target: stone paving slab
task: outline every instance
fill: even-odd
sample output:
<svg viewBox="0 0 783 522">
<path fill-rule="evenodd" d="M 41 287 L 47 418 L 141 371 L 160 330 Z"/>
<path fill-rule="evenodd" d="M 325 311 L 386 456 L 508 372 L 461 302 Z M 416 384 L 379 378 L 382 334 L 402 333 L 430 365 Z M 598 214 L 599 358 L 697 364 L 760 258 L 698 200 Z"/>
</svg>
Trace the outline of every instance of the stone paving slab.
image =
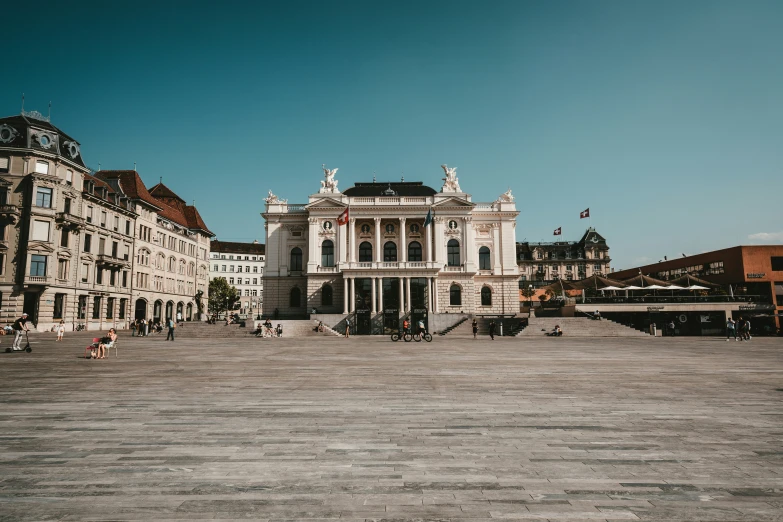
<svg viewBox="0 0 783 522">
<path fill-rule="evenodd" d="M 437 338 L 431 343 L 393 343 L 385 338 L 186 339 L 166 343 L 162 337 L 134 338 L 123 335 L 118 359 L 86 360 L 80 357 L 94 334 L 69 334 L 60 344 L 49 334 L 33 335 L 33 354 L 0 354 L 0 520 L 227 520 L 400 521 L 579 520 L 756 521 L 783 520 L 783 341 L 769 337 L 742 344 L 703 338 L 541 339 L 499 338 L 495 341 Z"/>
</svg>

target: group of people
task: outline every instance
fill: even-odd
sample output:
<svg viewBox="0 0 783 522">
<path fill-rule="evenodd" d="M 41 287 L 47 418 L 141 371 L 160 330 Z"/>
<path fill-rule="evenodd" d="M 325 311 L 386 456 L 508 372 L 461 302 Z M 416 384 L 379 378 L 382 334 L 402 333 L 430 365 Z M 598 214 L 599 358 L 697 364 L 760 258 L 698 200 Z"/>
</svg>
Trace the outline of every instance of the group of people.
<svg viewBox="0 0 783 522">
<path fill-rule="evenodd" d="M 132 336 L 139 336 L 137 337 L 147 336 L 151 333 L 163 333 L 164 325 L 161 321 L 156 321 L 152 319 L 146 320 L 148 319 L 140 318 L 142 319 L 137 319 L 131 323 Z M 180 314 L 178 314 L 178 320 L 175 322 L 173 318 L 169 318 L 165 321 L 165 327 L 168 329 L 167 340 L 174 341 L 174 331 L 181 319 Z"/>
<path fill-rule="evenodd" d="M 426 333 L 425 323 L 423 319 L 419 319 L 417 323 L 417 329 L 416 334 L 422 335 Z M 410 324 L 407 318 L 403 320 L 403 334 L 410 333 Z"/>
<path fill-rule="evenodd" d="M 273 327 L 273 325 L 268 317 L 264 322 L 258 325 L 255 332 L 256 337 L 283 337 L 283 329 L 281 324 L 278 324 L 277 327 Z"/>
<path fill-rule="evenodd" d="M 488 327 L 489 331 L 490 340 L 494 340 L 495 333 L 497 328 L 496 324 L 494 320 L 491 320 Z M 474 318 L 472 322 L 472 326 L 473 338 L 477 340 L 478 328 L 478 321 Z"/>
<path fill-rule="evenodd" d="M 728 341 L 732 336 L 735 341 L 750 341 L 752 338 L 750 334 L 751 328 L 750 322 L 748 318 L 739 317 L 735 322 L 732 317 L 728 319 L 726 324 L 727 336 L 726 340 Z"/>
</svg>

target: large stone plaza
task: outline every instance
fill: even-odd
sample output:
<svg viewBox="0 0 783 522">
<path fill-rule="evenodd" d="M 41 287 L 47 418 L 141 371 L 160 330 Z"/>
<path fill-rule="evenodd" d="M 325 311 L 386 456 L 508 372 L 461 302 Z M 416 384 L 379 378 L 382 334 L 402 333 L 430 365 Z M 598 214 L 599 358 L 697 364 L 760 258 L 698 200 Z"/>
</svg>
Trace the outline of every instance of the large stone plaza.
<svg viewBox="0 0 783 522">
<path fill-rule="evenodd" d="M 778 338 L 754 339 L 749 343 L 726 342 L 717 338 L 500 338 L 495 341 L 437 336 L 432 343 L 393 343 L 384 337 L 248 339 L 221 341 L 184 339 L 166 343 L 163 335 L 145 338 L 121 337 L 119 356 L 97 361 L 82 358 L 89 336 L 69 333 L 63 343 L 55 343 L 53 334 L 34 334 L 31 354 L 2 354 L 0 389 L 0 520 L 495 520 L 783 520 L 783 365 Z"/>
</svg>

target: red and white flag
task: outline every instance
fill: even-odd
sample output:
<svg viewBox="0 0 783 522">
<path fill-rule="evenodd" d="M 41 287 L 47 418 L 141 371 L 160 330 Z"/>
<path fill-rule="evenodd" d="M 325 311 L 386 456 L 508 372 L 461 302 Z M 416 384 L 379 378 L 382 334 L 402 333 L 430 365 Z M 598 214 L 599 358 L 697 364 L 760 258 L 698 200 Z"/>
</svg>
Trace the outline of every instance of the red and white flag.
<svg viewBox="0 0 783 522">
<path fill-rule="evenodd" d="M 587 209 L 581 212 L 580 213 L 580 219 L 587 218 L 591 217 L 590 216 L 590 210 L 588 207 Z"/>
<path fill-rule="evenodd" d="M 349 210 L 347 207 L 338 217 L 337 219 L 338 225 L 344 225 L 348 223 L 349 217 Z"/>
<path fill-rule="evenodd" d="M 558 227 L 558 228 L 554 230 L 554 235 L 561 235 L 562 229 L 562 227 Z"/>
</svg>

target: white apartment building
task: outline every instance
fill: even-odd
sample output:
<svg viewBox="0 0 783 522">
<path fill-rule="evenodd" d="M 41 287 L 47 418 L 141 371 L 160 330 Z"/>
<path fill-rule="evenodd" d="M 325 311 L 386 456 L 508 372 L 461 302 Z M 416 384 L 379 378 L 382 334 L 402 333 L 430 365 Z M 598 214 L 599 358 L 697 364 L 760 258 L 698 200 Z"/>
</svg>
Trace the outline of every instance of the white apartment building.
<svg viewBox="0 0 783 522">
<path fill-rule="evenodd" d="M 210 270 L 209 275 L 210 281 L 218 277 L 224 277 L 230 285 L 237 289 L 240 296 L 239 307 L 239 313 L 249 315 L 262 315 L 263 301 L 263 278 L 265 262 L 265 245 L 255 241 L 249 243 L 212 240 L 210 247 Z"/>
</svg>

